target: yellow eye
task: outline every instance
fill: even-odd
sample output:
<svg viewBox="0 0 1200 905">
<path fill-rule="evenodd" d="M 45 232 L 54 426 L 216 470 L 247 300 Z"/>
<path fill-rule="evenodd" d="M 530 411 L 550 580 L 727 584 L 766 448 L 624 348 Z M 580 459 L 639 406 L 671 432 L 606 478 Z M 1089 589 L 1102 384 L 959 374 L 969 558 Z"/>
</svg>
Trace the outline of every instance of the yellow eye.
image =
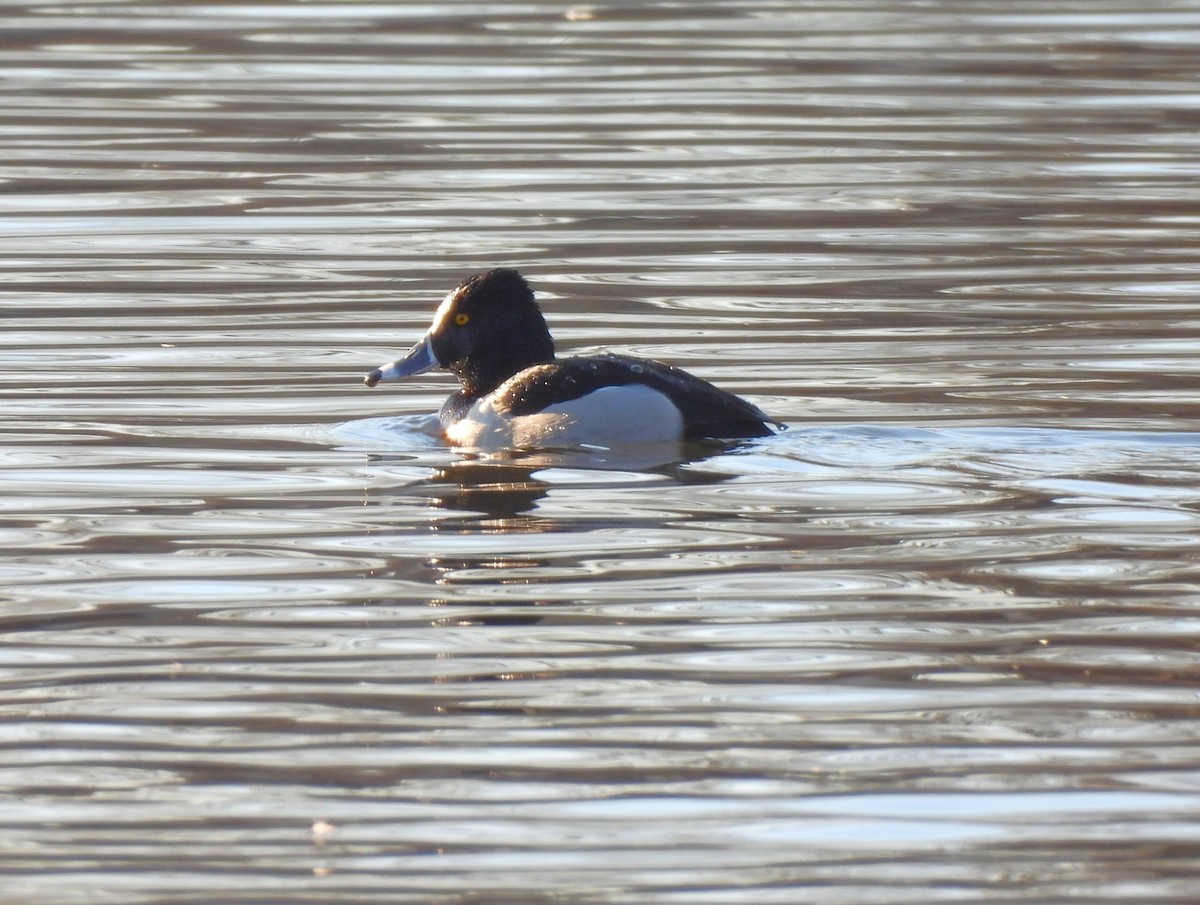
<svg viewBox="0 0 1200 905">
<path fill-rule="evenodd" d="M 470 319 L 469 315 L 465 313 L 460 313 L 455 316 L 455 323 L 460 326 L 466 325 Z"/>
</svg>

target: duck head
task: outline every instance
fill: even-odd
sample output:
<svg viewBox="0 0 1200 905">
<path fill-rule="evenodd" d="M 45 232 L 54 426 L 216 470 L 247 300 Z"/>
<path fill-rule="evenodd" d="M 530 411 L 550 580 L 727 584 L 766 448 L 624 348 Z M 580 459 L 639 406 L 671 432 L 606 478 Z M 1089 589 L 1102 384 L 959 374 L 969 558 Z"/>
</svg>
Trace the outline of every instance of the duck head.
<svg viewBox="0 0 1200 905">
<path fill-rule="evenodd" d="M 381 382 L 402 379 L 436 368 L 448 369 L 458 377 L 467 396 L 473 398 L 487 394 L 508 378 L 522 370 L 554 359 L 553 341 L 531 289 L 518 271 L 508 268 L 498 268 L 469 277 L 448 293 L 435 313 L 431 326 L 405 355 L 368 373 L 365 378 L 366 385 L 372 387 Z"/>
</svg>

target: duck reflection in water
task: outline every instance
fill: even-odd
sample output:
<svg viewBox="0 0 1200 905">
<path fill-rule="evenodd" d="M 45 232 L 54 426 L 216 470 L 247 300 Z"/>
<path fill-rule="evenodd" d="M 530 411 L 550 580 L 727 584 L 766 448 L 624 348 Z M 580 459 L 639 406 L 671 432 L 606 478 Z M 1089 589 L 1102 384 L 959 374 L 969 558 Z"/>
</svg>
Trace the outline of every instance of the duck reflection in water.
<svg viewBox="0 0 1200 905">
<path fill-rule="evenodd" d="M 555 482 L 551 476 L 555 470 L 595 474 L 595 490 L 623 486 L 619 474 L 625 472 L 640 485 L 648 474 L 658 474 L 678 485 L 715 484 L 733 478 L 732 474 L 688 467 L 731 448 L 735 444 L 676 444 L 649 445 L 635 450 L 595 452 L 580 450 L 515 450 L 501 454 L 469 455 L 451 463 L 434 468 L 428 479 L 433 508 L 463 512 L 464 519 L 438 523 L 438 529 L 537 531 L 541 520 L 524 518 L 548 495 Z"/>
<path fill-rule="evenodd" d="M 442 586 L 471 585 L 477 592 L 470 595 L 469 612 L 463 612 L 464 600 L 453 594 L 428 600 L 433 609 L 451 606 L 455 613 L 434 620 L 454 624 L 532 624 L 543 618 L 542 606 L 555 602 L 525 595 L 478 595 L 479 590 L 493 585 L 526 584 L 571 566 L 557 556 L 545 554 L 546 543 L 523 541 L 521 535 L 561 535 L 575 537 L 599 531 L 630 531 L 640 517 L 602 504 L 580 512 L 556 513 L 554 505 L 541 507 L 556 487 L 590 492 L 594 500 L 628 487 L 697 485 L 732 481 L 734 474 L 694 467 L 696 463 L 735 444 L 671 444 L 669 462 L 647 461 L 581 451 L 513 451 L 491 454 L 470 453 L 457 460 L 434 466 L 424 479 L 395 488 L 410 505 L 414 495 L 425 500 L 431 512 L 425 528 L 430 537 L 447 536 L 446 544 L 432 543 L 436 553 L 421 562 L 398 554 L 393 565 L 397 577 Z M 512 541 L 499 543 L 451 540 L 456 537 L 475 538 L 512 535 Z M 384 463 L 391 457 L 383 455 L 376 460 Z M 578 549 L 578 544 L 570 541 L 568 549 Z"/>
</svg>

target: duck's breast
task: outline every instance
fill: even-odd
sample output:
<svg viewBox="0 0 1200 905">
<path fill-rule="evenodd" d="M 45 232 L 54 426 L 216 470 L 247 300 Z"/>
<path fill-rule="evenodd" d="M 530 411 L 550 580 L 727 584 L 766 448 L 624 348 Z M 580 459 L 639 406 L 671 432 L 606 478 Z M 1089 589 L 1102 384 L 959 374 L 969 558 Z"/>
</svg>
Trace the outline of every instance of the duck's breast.
<svg viewBox="0 0 1200 905">
<path fill-rule="evenodd" d="M 675 404 L 663 393 L 640 383 L 601 387 L 576 398 L 549 404 L 539 411 L 527 414 L 511 414 L 498 392 L 478 400 L 465 415 L 446 426 L 445 435 L 453 444 L 488 450 L 509 447 L 562 447 L 584 445 L 611 447 L 627 444 L 679 441 L 683 436 L 683 418 Z"/>
</svg>

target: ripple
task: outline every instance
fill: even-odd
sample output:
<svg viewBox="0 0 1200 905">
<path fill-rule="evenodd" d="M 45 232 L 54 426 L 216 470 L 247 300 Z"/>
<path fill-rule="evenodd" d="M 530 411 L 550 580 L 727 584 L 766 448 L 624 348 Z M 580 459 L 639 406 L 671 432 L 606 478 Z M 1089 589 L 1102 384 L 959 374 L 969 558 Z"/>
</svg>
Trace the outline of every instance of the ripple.
<svg viewBox="0 0 1200 905">
<path fill-rule="evenodd" d="M 932 479 L 916 482 L 864 478 L 856 480 L 745 480 L 712 490 L 713 494 L 735 501 L 771 500 L 774 508 L 782 506 L 814 512 L 831 510 L 852 512 L 889 510 L 900 507 L 919 510 L 982 507 L 1003 498 L 1003 494 L 994 490 L 942 483 Z"/>
<path fill-rule="evenodd" d="M 63 601 L 82 600 L 92 605 L 107 603 L 150 605 L 165 608 L 209 607 L 214 603 L 244 603 L 249 606 L 260 606 L 264 600 L 327 601 L 332 599 L 369 597 L 383 590 L 370 583 L 353 579 L 312 579 L 276 577 L 270 580 L 223 579 L 211 578 L 117 580 L 75 580 L 68 583 L 47 582 L 22 588 L 21 597 L 31 601 Z"/>
<path fill-rule="evenodd" d="M 361 478 L 314 473 L 303 474 L 272 472 L 246 473 L 197 469 L 136 468 L 59 469 L 32 469 L 0 471 L 0 490 L 10 493 L 55 493 L 85 490 L 95 494 L 147 493 L 180 495 L 185 499 L 195 499 L 197 494 L 233 494 L 256 490 L 263 493 L 280 493 L 338 489 L 345 490 L 361 489 Z"/>
<path fill-rule="evenodd" d="M 17 559 L 7 560 L 0 564 L 0 577 L 11 586 L 25 586 L 56 582 L 75 577 L 79 574 L 78 569 L 74 564 L 58 560 L 40 561 L 33 556 Z"/>
<path fill-rule="evenodd" d="M 440 424 L 435 414 L 419 416 L 397 416 L 362 419 L 334 426 L 330 433 L 335 441 L 350 449 L 385 449 L 402 450 L 434 448 L 443 449 L 445 444 L 440 439 Z"/>
<path fill-rule="evenodd" d="M 1118 526 L 1135 531 L 1156 526 L 1183 527 L 1192 527 L 1200 523 L 1200 515 L 1185 511 L 1170 509 L 1150 509 L 1134 506 L 1098 507 L 1076 508 L 1069 513 L 1061 513 L 1046 519 L 1072 524 L 1100 524 Z"/>
<path fill-rule="evenodd" d="M 257 601 L 229 610 L 209 610 L 202 615 L 206 621 L 226 621 L 291 626 L 330 625 L 369 625 L 376 629 L 387 626 L 429 625 L 433 614 L 425 607 L 415 609 L 410 605 L 390 606 L 374 602 L 367 610 L 362 604 L 330 605 L 307 604 L 300 607 L 290 605 L 266 607 Z M 474 614 L 474 610 L 465 611 Z"/>
<path fill-rule="evenodd" d="M 649 530 L 643 527 L 599 528 L 585 532 L 551 531 L 509 534 L 505 533 L 483 534 L 472 532 L 437 532 L 417 534 L 341 537 L 304 540 L 305 547 L 315 550 L 390 551 L 401 547 L 406 555 L 430 559 L 435 562 L 460 557 L 489 557 L 501 565 L 510 559 L 518 563 L 531 558 L 553 560 L 601 550 L 608 554 L 636 555 L 641 552 L 681 551 L 687 548 L 721 546 L 738 543 L 761 543 L 762 537 L 727 529 L 723 531 L 702 531 L 665 527 Z"/>
<path fill-rule="evenodd" d="M 901 589 L 908 585 L 907 577 L 848 572 L 841 573 L 810 570 L 784 575 L 773 570 L 763 574 L 739 572 L 704 575 L 704 598 L 721 611 L 726 613 L 730 605 L 749 600 L 764 604 L 774 601 L 825 600 L 832 596 L 839 599 L 876 591 Z M 533 595 L 544 601 L 586 601 L 596 605 L 603 612 L 618 618 L 624 614 L 653 613 L 663 606 L 668 613 L 678 612 L 673 607 L 698 607 L 697 612 L 710 612 L 705 604 L 694 602 L 697 595 L 695 583 L 682 576 L 635 576 L 626 583 L 611 580 L 566 582 L 556 585 L 540 585 L 534 590 L 519 585 L 490 587 L 487 592 L 496 599 L 523 598 Z"/>
<path fill-rule="evenodd" d="M 1079 557 L 1060 561 L 1046 562 L 1016 562 L 985 568 L 979 571 L 1047 582 L 1069 583 L 1082 582 L 1110 583 L 1115 582 L 1133 582 L 1156 578 L 1165 579 L 1175 574 L 1178 567 L 1171 563 L 1160 563 L 1112 559 L 1108 560 Z"/>
</svg>

